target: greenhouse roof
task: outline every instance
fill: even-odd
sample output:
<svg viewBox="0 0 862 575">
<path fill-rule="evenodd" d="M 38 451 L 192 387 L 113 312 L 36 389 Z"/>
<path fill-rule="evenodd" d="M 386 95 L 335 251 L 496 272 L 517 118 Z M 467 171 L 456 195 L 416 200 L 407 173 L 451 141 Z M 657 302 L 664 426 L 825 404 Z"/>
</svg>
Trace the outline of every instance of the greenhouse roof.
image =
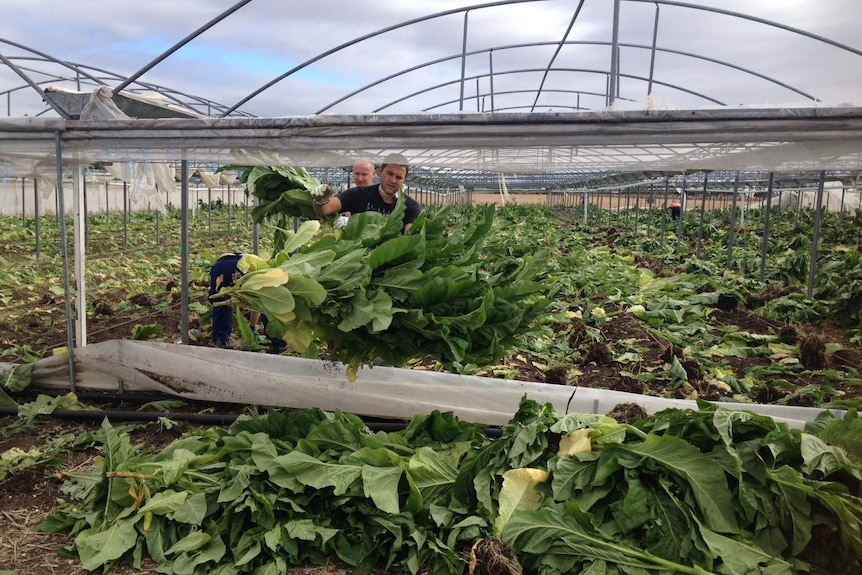
<svg viewBox="0 0 862 575">
<path fill-rule="evenodd" d="M 685 173 L 711 171 L 716 181 L 732 182 L 737 171 L 752 172 L 746 182 L 761 182 L 768 171 L 784 172 L 775 185 L 810 181 L 820 169 L 854 184 L 860 170 L 859 109 L 854 105 L 862 96 L 855 74 L 862 52 L 852 44 L 859 16 L 847 0 L 829 6 L 807 5 L 778 10 L 737 0 L 717 6 L 669 0 L 628 0 L 572 3 L 561 0 L 502 0 L 480 3 L 453 1 L 430 9 L 408 3 L 384 9 L 379 2 L 337 15 L 308 1 L 289 8 L 242 0 L 227 7 L 196 3 L 199 28 L 179 19 L 161 23 L 159 49 L 127 54 L 124 42 L 150 37 L 149 11 L 123 6 L 128 22 L 120 39 L 99 20 L 74 17 L 66 24 L 113 47 L 94 53 L 49 37 L 60 57 L 24 43 L 45 42 L 49 36 L 18 27 L 0 37 L 0 95 L 6 95 L 9 118 L 0 125 L 0 177 L 33 176 L 53 172 L 58 148 L 66 165 L 124 161 L 189 161 L 194 165 L 277 163 L 322 169 L 349 166 L 358 155 L 380 158 L 391 150 L 405 154 L 414 163 L 411 180 L 435 185 L 496 186 L 501 176 L 522 189 L 635 186 Z M 109 102 L 128 119 L 85 112 L 95 94 Z M 40 7 L 21 4 L 20 18 Z M 343 17 L 351 26 L 331 33 Z M 177 38 L 177 43 L 164 51 L 164 38 Z"/>
<path fill-rule="evenodd" d="M 671 111 L 588 111 L 568 113 L 495 113 L 379 115 L 329 115 L 277 118 L 194 118 L 104 120 L 67 120 L 56 118 L 0 118 L 0 176 L 37 176 L 55 169 L 58 145 L 65 165 L 131 161 L 282 165 L 314 167 L 348 167 L 355 157 L 366 155 L 378 159 L 391 152 L 403 153 L 415 166 L 422 166 L 426 177 L 441 173 L 465 176 L 473 172 L 534 174 L 575 179 L 601 179 L 611 172 L 658 174 L 696 170 L 753 170 L 799 172 L 826 170 L 862 171 L 862 108 L 851 107 L 683 110 Z"/>
</svg>

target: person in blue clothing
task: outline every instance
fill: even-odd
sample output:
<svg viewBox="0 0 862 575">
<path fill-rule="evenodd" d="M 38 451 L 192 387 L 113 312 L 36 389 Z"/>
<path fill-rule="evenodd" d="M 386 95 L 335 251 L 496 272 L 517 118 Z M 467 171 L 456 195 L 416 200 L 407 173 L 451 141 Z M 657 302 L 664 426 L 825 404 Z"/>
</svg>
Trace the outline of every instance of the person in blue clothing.
<svg viewBox="0 0 862 575">
<path fill-rule="evenodd" d="M 682 204 L 677 200 L 673 200 L 669 206 L 673 220 L 677 220 L 681 217 Z"/>
<path fill-rule="evenodd" d="M 221 289 L 232 286 L 242 273 L 238 268 L 238 264 L 243 255 L 242 253 L 231 252 L 222 254 L 211 268 L 208 294 L 211 302 L 215 303 L 219 301 L 218 293 Z M 233 315 L 233 305 L 214 305 L 212 309 L 212 338 L 214 346 L 222 348 L 229 346 L 232 329 Z M 252 310 L 249 315 L 249 322 L 252 329 L 256 331 L 258 323 L 263 323 L 264 331 L 268 322 L 266 316 Z M 270 338 L 269 351 L 280 353 L 287 348 L 286 342 L 280 338 Z"/>
<path fill-rule="evenodd" d="M 353 214 L 371 211 L 375 211 L 388 216 L 394 209 L 399 193 L 404 193 L 404 185 L 409 169 L 408 160 L 400 154 L 391 154 L 382 161 L 378 174 L 380 180 L 379 184 L 351 188 L 336 194 L 336 190 L 326 184 L 319 185 L 312 192 L 314 213 L 321 217 L 336 213 L 349 212 Z M 408 231 L 422 210 L 421 204 L 405 194 L 404 233 Z"/>
</svg>

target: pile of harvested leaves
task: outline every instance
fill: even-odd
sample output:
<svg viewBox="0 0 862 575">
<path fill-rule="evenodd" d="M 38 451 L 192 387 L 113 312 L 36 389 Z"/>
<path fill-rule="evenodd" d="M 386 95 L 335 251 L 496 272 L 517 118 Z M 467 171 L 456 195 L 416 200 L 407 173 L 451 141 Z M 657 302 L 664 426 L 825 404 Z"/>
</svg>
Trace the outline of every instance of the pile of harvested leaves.
<svg viewBox="0 0 862 575">
<path fill-rule="evenodd" d="M 551 407 L 524 399 L 514 419 L 493 439 L 484 428 L 441 412 L 416 417 L 398 432 L 373 431 L 354 415 L 313 410 L 289 415 L 279 411 L 241 418 L 228 430 L 217 428 L 189 432 L 157 453 L 142 453 L 125 432 L 103 424 L 104 453 L 90 472 L 70 473 L 63 489 L 67 499 L 42 525 L 43 531 L 72 531 L 76 540 L 66 552 L 88 570 L 106 569 L 122 561 L 137 567 L 147 555 L 166 573 L 179 575 L 257 573 L 280 573 L 294 564 L 322 564 L 334 555 L 362 574 L 377 568 L 414 573 L 429 567 L 436 573 L 506 573 L 520 565 L 528 573 L 854 574 L 862 571 L 862 421 L 854 411 L 839 420 L 827 412 L 801 432 L 766 417 L 703 403 L 698 410 L 666 410 L 628 425 L 600 415 L 558 414 Z"/>
</svg>

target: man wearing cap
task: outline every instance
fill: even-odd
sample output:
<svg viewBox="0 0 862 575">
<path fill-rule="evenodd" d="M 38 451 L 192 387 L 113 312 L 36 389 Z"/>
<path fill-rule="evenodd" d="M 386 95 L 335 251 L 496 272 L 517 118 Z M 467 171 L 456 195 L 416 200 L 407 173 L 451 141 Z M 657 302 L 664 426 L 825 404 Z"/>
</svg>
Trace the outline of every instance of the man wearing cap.
<svg viewBox="0 0 862 575">
<path fill-rule="evenodd" d="M 409 166 L 406 158 L 399 154 L 391 154 L 384 159 L 379 170 L 380 184 L 351 188 L 335 195 L 335 190 L 326 184 L 319 185 L 312 191 L 314 213 L 321 217 L 336 213 L 346 212 L 357 213 L 375 211 L 388 216 L 394 209 L 398 195 L 403 192 L 404 183 L 408 173 Z M 421 205 L 411 197 L 405 196 L 404 232 L 408 231 L 422 210 Z"/>
</svg>

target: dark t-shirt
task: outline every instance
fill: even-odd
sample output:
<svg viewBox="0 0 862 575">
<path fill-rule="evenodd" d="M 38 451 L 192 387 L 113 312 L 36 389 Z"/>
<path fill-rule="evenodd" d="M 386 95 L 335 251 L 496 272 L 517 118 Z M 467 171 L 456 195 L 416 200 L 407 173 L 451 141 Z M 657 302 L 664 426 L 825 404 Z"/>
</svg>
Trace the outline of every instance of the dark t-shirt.
<svg viewBox="0 0 862 575">
<path fill-rule="evenodd" d="M 369 186 L 351 188 L 338 194 L 338 198 L 341 202 L 342 207 L 341 211 L 355 214 L 363 212 L 374 211 L 389 216 L 396 206 L 396 202 L 388 203 L 384 202 L 379 192 L 379 184 L 374 184 Z M 403 221 L 405 225 L 412 223 L 416 220 L 422 209 L 421 205 L 411 197 L 406 196 L 405 214 Z"/>
</svg>

